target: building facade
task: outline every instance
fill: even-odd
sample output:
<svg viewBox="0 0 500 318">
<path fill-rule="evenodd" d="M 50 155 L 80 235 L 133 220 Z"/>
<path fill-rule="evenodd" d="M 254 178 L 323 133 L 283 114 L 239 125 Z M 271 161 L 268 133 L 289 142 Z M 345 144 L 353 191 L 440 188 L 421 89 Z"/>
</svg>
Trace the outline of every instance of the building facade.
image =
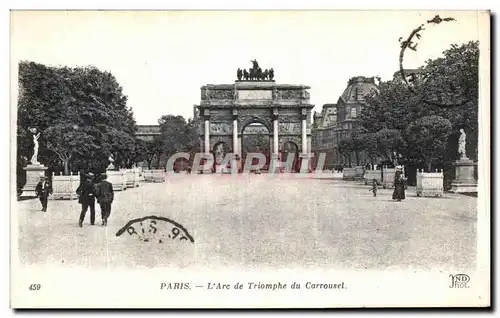
<svg viewBox="0 0 500 318">
<path fill-rule="evenodd" d="M 320 114 L 316 113 L 314 117 L 315 121 L 313 130 L 314 150 L 315 156 L 318 157 L 322 153 L 326 153 L 325 164 L 325 168 L 330 169 L 343 166 L 362 164 L 366 163 L 366 159 L 363 153 L 344 154 L 339 151 L 339 142 L 353 131 L 357 131 L 361 128 L 358 122 L 365 96 L 374 92 L 378 91 L 374 77 L 357 76 L 350 79 L 345 90 L 338 100 L 336 104 L 325 104 Z"/>
<path fill-rule="evenodd" d="M 139 139 L 146 141 L 153 141 L 156 136 L 160 136 L 161 134 L 159 125 L 138 125 L 137 128 L 136 137 Z"/>
<path fill-rule="evenodd" d="M 312 140 L 312 148 L 314 149 L 316 160 L 321 152 L 326 155 L 324 164 L 326 169 L 332 169 L 337 162 L 334 158 L 336 157 L 334 152 L 335 144 L 335 130 L 337 126 L 337 104 L 324 104 L 321 113 L 315 112 L 314 117 Z"/>
</svg>

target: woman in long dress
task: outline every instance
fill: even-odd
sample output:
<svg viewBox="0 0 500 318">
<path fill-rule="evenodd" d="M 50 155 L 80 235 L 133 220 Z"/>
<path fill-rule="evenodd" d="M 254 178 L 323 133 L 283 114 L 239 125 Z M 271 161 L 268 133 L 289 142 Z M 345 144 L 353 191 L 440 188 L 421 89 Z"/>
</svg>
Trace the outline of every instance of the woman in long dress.
<svg viewBox="0 0 500 318">
<path fill-rule="evenodd" d="M 400 201 L 405 199 L 405 179 L 402 171 L 398 169 L 395 173 L 394 182 L 394 190 L 392 198 L 394 200 Z"/>
</svg>

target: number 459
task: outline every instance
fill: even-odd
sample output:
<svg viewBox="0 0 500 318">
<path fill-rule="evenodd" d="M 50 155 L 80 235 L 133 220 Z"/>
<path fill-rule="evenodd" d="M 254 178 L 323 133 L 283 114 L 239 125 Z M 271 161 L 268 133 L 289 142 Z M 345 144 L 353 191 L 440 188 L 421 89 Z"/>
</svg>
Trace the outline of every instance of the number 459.
<svg viewBox="0 0 500 318">
<path fill-rule="evenodd" d="M 29 290 L 34 291 L 40 290 L 41 289 L 41 285 L 39 284 L 32 284 L 29 286 Z"/>
</svg>

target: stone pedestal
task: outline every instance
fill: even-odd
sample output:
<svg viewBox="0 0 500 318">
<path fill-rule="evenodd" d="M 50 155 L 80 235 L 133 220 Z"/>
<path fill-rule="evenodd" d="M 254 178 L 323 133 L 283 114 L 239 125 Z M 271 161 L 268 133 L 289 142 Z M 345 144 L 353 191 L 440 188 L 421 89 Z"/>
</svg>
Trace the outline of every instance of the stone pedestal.
<svg viewBox="0 0 500 318">
<path fill-rule="evenodd" d="M 477 164 L 471 160 L 465 157 L 463 157 L 454 163 L 455 169 L 455 179 L 452 183 L 450 192 L 459 193 L 466 193 L 477 192 L 477 182 L 474 177 L 474 169 Z"/>
<path fill-rule="evenodd" d="M 239 172 L 240 158 L 238 154 L 236 154 L 231 158 L 230 169 L 230 173 L 232 174 L 236 174 Z"/>
<path fill-rule="evenodd" d="M 30 164 L 23 169 L 26 170 L 26 183 L 23 188 L 21 196 L 24 197 L 36 197 L 35 189 L 37 184 L 40 180 L 40 177 L 45 175 L 45 171 L 49 168 L 41 164 Z"/>
<path fill-rule="evenodd" d="M 78 199 L 76 191 L 80 183 L 80 175 L 70 173 L 70 175 L 52 175 L 52 182 L 53 194 L 48 198 L 55 200 L 70 199 L 68 200 Z"/>
<path fill-rule="evenodd" d="M 358 180 L 362 180 L 363 178 L 364 173 L 365 171 L 365 167 L 363 166 L 356 166 L 355 169 L 355 179 Z"/>
<path fill-rule="evenodd" d="M 356 169 L 354 168 L 344 168 L 342 172 L 343 177 L 341 178 L 344 180 L 355 180 L 356 174 Z"/>
<path fill-rule="evenodd" d="M 438 196 L 443 197 L 444 185 L 443 183 L 444 177 L 443 171 L 429 172 L 429 173 L 417 170 L 416 181 L 416 193 L 418 197 L 431 196 Z"/>
<path fill-rule="evenodd" d="M 279 154 L 272 154 L 271 156 L 271 160 L 269 169 L 268 173 L 280 173 L 281 171 L 281 163 L 279 158 Z"/>
<path fill-rule="evenodd" d="M 111 183 L 114 191 L 122 191 L 127 189 L 127 182 L 125 174 L 123 171 L 113 171 L 109 170 L 106 172 L 107 176 L 107 181 Z"/>
<path fill-rule="evenodd" d="M 300 156 L 301 162 L 300 169 L 300 173 L 311 173 L 312 171 L 312 161 L 313 155 L 311 154 L 301 154 Z"/>
</svg>

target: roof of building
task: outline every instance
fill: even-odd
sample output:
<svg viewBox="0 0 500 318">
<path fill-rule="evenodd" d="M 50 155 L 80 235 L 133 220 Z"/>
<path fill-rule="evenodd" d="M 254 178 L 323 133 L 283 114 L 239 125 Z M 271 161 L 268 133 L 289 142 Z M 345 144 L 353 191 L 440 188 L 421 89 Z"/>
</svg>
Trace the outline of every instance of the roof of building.
<svg viewBox="0 0 500 318">
<path fill-rule="evenodd" d="M 321 113 L 315 113 L 315 117 L 317 118 L 317 128 L 324 128 L 333 126 L 336 122 L 336 118 L 337 112 L 336 104 L 330 104 L 332 103 L 328 104 L 323 105 Z"/>
<path fill-rule="evenodd" d="M 378 89 L 375 83 L 375 78 L 373 77 L 356 76 L 351 78 L 348 82 L 348 86 L 344 91 L 340 98 L 345 102 L 349 103 L 350 102 L 358 102 L 364 100 L 365 96 L 371 93 L 373 90 L 378 91 Z"/>
</svg>

